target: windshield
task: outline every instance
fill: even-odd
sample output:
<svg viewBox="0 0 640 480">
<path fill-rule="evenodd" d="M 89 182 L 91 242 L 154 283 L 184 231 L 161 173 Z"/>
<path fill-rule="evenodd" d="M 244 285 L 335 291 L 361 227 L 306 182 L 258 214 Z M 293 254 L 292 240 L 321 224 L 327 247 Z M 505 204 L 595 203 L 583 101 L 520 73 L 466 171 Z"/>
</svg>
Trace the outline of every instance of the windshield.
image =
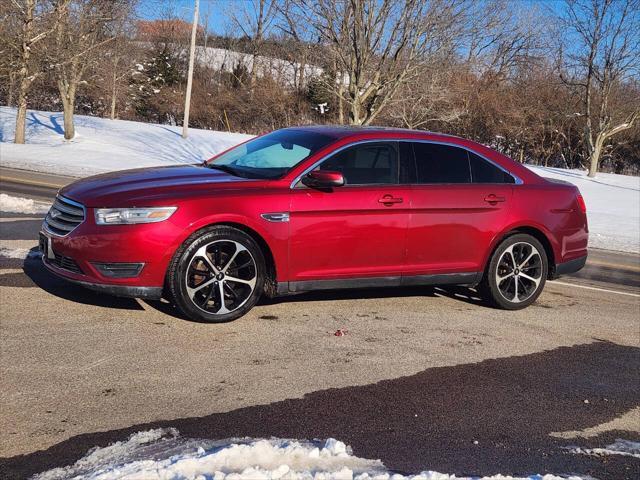
<svg viewBox="0 0 640 480">
<path fill-rule="evenodd" d="M 273 179 L 281 177 L 297 165 L 334 140 L 332 137 L 314 132 L 299 130 L 280 130 L 249 141 L 222 154 L 207 164 L 209 168 L 219 169 L 235 175 L 247 178 L 266 178 Z"/>
</svg>

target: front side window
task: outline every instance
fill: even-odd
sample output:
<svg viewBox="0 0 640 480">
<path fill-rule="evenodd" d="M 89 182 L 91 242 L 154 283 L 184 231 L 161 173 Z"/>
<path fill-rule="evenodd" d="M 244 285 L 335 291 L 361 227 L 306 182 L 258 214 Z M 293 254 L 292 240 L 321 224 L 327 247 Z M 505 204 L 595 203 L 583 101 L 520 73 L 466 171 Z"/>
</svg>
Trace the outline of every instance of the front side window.
<svg viewBox="0 0 640 480">
<path fill-rule="evenodd" d="M 389 184 L 398 184 L 398 156 L 396 144 L 390 143 L 367 143 L 349 147 L 335 154 L 321 164 L 317 169 L 328 171 L 336 171 L 342 173 L 346 185 Z"/>
<path fill-rule="evenodd" d="M 241 177 L 252 178 L 280 178 L 297 165 L 336 139 L 319 133 L 299 130 L 281 130 L 256 138 L 234 148 L 214 158 L 207 166 L 211 168 L 223 170 Z"/>
<path fill-rule="evenodd" d="M 416 162 L 417 183 L 424 184 L 448 184 L 471 183 L 471 175 L 468 156 L 466 150 L 452 146 L 430 143 L 415 142 L 413 145 Z"/>
</svg>

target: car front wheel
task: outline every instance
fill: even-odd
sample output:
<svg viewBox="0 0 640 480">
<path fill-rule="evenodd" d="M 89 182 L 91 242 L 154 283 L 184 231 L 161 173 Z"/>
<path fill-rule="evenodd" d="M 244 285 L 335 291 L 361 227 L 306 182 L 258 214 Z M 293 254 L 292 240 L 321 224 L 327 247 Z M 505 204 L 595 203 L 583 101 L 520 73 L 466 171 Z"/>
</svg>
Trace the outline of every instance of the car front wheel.
<svg viewBox="0 0 640 480">
<path fill-rule="evenodd" d="M 496 249 L 491 258 L 480 287 L 485 298 L 493 305 L 504 309 L 513 310 L 522 309 L 533 303 L 541 293 L 546 281 L 548 269 L 548 261 L 543 245 L 535 238 L 526 234 L 515 234 L 502 241 Z"/>
<path fill-rule="evenodd" d="M 253 238 L 241 230 L 225 226 L 213 226 L 190 237 L 177 252 L 170 266 L 168 280 L 168 285 L 172 297 L 177 307 L 188 317 L 197 321 L 218 323 L 232 321 L 244 315 L 257 303 L 264 289 L 265 264 L 262 251 Z"/>
</svg>

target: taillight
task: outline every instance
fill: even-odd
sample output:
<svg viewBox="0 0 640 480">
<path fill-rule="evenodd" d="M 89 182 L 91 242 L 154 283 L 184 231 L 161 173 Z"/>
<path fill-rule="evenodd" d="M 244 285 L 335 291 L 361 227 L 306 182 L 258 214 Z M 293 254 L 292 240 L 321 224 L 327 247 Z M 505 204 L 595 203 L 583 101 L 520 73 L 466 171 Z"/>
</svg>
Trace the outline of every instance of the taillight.
<svg viewBox="0 0 640 480">
<path fill-rule="evenodd" d="M 584 199 L 581 194 L 578 194 L 576 198 L 578 203 L 579 207 L 583 214 L 586 214 L 587 212 L 586 205 Z"/>
</svg>

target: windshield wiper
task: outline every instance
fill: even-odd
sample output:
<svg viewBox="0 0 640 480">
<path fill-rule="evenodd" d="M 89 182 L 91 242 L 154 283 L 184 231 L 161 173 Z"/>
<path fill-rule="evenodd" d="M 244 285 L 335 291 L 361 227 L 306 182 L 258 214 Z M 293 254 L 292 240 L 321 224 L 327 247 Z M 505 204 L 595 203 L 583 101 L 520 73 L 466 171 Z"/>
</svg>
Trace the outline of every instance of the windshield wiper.
<svg viewBox="0 0 640 480">
<path fill-rule="evenodd" d="M 241 178 L 246 178 L 245 176 L 238 173 L 238 171 L 231 167 L 227 165 L 209 164 L 208 163 L 207 167 L 219 170 Z"/>
</svg>

